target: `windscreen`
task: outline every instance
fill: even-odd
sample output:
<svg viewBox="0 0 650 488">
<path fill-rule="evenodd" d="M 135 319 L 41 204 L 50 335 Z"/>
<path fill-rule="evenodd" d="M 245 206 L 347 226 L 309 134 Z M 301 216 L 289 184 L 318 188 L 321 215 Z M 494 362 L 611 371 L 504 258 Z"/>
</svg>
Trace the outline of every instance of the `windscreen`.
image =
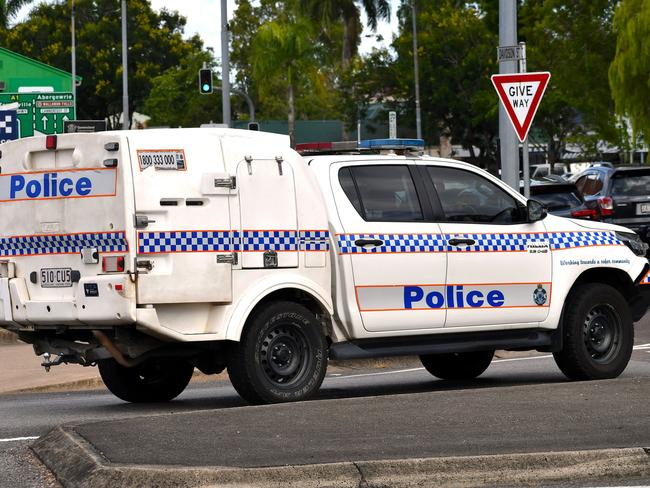
<svg viewBox="0 0 650 488">
<path fill-rule="evenodd" d="M 612 189 L 611 193 L 613 197 L 620 196 L 627 196 L 631 197 L 642 196 L 650 196 L 650 170 L 640 170 L 636 171 L 630 171 L 618 172 L 613 175 L 612 182 Z"/>
</svg>

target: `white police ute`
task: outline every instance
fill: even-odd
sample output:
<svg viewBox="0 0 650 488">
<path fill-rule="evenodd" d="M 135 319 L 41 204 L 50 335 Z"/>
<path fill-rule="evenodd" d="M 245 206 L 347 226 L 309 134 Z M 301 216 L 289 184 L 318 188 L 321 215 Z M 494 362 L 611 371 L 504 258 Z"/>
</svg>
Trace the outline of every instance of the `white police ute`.
<svg viewBox="0 0 650 488">
<path fill-rule="evenodd" d="M 132 402 L 168 401 L 183 392 L 196 368 L 209 375 L 226 369 L 239 394 L 253 404 L 306 399 L 319 389 L 329 360 L 416 355 L 431 374 L 443 379 L 471 379 L 485 372 L 496 349 L 552 351 L 561 370 L 572 379 L 616 378 L 626 368 L 633 346 L 633 323 L 644 317 L 650 298 L 650 266 L 645 256 L 648 247 L 626 227 L 550 216 L 540 203 L 526 199 L 486 172 L 463 162 L 423 156 L 418 139 L 306 144 L 292 151 L 285 136 L 249 131 L 208 128 L 70 134 L 31 138 L 0 144 L 0 324 L 34 346 L 46 369 L 65 362 L 98 367 L 107 388 L 121 399 Z"/>
</svg>

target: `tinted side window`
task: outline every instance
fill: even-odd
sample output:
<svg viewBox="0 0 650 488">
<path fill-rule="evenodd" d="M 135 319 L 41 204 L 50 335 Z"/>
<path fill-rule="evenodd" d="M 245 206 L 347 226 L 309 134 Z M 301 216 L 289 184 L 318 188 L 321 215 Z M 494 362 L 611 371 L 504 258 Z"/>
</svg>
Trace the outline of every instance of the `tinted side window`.
<svg viewBox="0 0 650 488">
<path fill-rule="evenodd" d="M 363 213 L 361 205 L 357 191 L 349 168 L 342 168 L 339 172 L 339 182 L 343 190 L 350 201 L 359 214 L 363 217 Z"/>
<path fill-rule="evenodd" d="M 427 167 L 427 172 L 433 183 L 440 200 L 446 221 L 453 222 L 498 223 L 514 223 L 524 221 L 522 208 L 513 197 L 488 180 L 472 172 L 453 168 Z"/>
<path fill-rule="evenodd" d="M 360 201 L 361 215 L 366 221 L 389 221 L 402 222 L 423 220 L 423 214 L 416 190 L 408 167 L 403 165 L 380 165 L 376 166 L 355 166 L 347 168 L 343 168 L 339 174 L 339 179 L 346 193 L 357 209 L 354 201 L 350 196 L 341 179 L 343 173 L 348 169 L 357 188 Z"/>
</svg>

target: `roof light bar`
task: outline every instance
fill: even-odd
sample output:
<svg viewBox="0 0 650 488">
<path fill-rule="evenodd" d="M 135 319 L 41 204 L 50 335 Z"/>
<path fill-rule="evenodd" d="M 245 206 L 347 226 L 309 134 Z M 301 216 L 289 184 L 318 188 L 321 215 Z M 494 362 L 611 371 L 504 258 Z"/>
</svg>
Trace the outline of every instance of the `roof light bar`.
<svg viewBox="0 0 650 488">
<path fill-rule="evenodd" d="M 420 139 L 393 138 L 393 139 L 387 138 L 389 139 L 372 139 L 360 141 L 359 148 L 374 149 L 404 149 L 413 147 L 414 148 L 424 148 L 424 140 Z"/>
<path fill-rule="evenodd" d="M 372 139 L 364 140 L 359 143 L 355 141 L 329 142 L 324 142 L 302 143 L 296 145 L 296 151 L 303 154 L 330 153 L 349 151 L 370 150 L 396 150 L 419 149 L 424 148 L 424 140 L 420 139 L 405 139 L 396 138 L 392 139 Z"/>
</svg>

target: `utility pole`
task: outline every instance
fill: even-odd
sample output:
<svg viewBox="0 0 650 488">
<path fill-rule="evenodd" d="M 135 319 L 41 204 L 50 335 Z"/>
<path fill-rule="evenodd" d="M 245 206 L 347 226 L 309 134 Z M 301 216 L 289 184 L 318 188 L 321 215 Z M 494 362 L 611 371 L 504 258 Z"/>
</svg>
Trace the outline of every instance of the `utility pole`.
<svg viewBox="0 0 650 488">
<path fill-rule="evenodd" d="M 420 102 L 419 79 L 418 51 L 417 42 L 416 12 L 415 0 L 411 0 L 412 20 L 413 49 L 414 65 L 415 96 L 416 112 L 416 122 L 417 138 L 422 140 L 421 115 Z"/>
<path fill-rule="evenodd" d="M 221 0 L 221 35 L 222 81 L 222 105 L 223 123 L 230 127 L 231 123 L 230 88 L 229 73 L 229 28 L 227 20 L 227 0 Z"/>
<path fill-rule="evenodd" d="M 499 103 L 499 130 L 501 165 L 501 179 L 515 190 L 519 192 L 519 169 L 518 142 L 516 134 L 509 121 L 504 105 Z M 499 0 L 499 46 L 513 46 L 517 44 L 517 19 L 516 0 Z M 516 59 L 499 62 L 499 74 L 517 73 L 517 63 Z"/>
<path fill-rule="evenodd" d="M 127 33 L 127 15 L 126 0 L 121 0 L 121 16 L 122 38 L 122 56 L 123 78 L 123 117 L 122 129 L 127 130 L 130 128 L 128 82 L 128 56 Z"/>
<path fill-rule="evenodd" d="M 78 119 L 77 115 L 76 84 L 76 50 L 75 27 L 75 0 L 71 0 L 71 61 L 72 81 L 71 90 L 73 98 L 73 105 L 74 117 Z"/>
</svg>

